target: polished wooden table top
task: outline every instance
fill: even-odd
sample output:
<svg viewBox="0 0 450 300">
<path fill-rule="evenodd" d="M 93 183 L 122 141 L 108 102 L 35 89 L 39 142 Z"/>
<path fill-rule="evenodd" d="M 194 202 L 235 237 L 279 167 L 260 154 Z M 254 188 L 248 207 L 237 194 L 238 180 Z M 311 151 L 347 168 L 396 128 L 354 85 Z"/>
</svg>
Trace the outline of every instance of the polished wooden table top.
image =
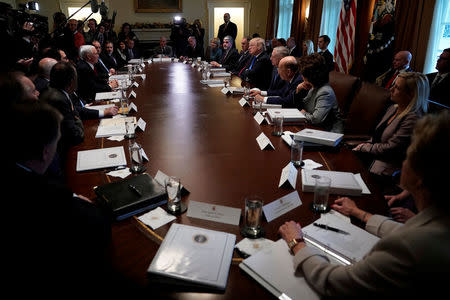
<svg viewBox="0 0 450 300">
<path fill-rule="evenodd" d="M 140 86 L 136 89 L 137 97 L 134 101 L 139 111 L 131 114 L 147 122 L 146 131 L 137 133 L 136 141 L 141 145 L 150 159 L 146 164 L 147 172 L 153 177 L 159 169 L 166 174 L 179 177 L 182 183 L 191 193 L 182 199 L 188 205 L 190 200 L 222 205 L 244 209 L 244 198 L 251 193 L 262 197 L 265 205 L 293 191 L 293 188 L 278 188 L 281 171 L 290 161 L 290 147 L 279 137 L 271 136 L 271 125 L 258 125 L 253 118 L 252 108 L 240 106 L 238 102 L 241 96 L 227 96 L 220 92 L 221 88 L 210 88 L 200 83 L 201 74 L 185 63 L 152 63 L 145 68 L 146 80 L 139 82 Z M 126 220 L 114 223 L 112 228 L 113 242 L 111 254 L 115 268 L 138 286 L 166 296 L 178 298 L 198 298 L 200 294 L 189 292 L 175 292 L 176 288 L 164 289 L 148 281 L 146 271 L 162 239 L 170 228 L 170 223 L 154 231 L 139 222 L 135 216 Z M 95 199 L 93 187 L 120 179 L 106 175 L 109 170 L 76 173 L 75 168 L 77 151 L 123 145 L 127 154 L 128 141 L 117 142 L 102 138 L 96 139 L 95 135 L 99 120 L 85 121 L 85 141 L 70 151 L 67 168 L 68 181 L 74 192 Z M 350 150 L 342 147 L 339 152 L 316 152 L 304 151 L 303 158 L 313 160 L 323 165 L 321 169 L 361 173 L 372 194 L 353 198 L 359 206 L 375 213 L 386 213 L 386 205 L 376 186 L 363 166 Z M 222 294 L 201 294 L 210 298 L 273 298 L 270 293 L 240 269 L 236 258 L 231 265 L 226 291 Z M 314 194 L 301 192 L 301 176 L 299 172 L 296 187 L 302 202 L 301 206 L 270 222 L 263 221 L 267 239 L 279 240 L 278 229 L 285 221 L 294 220 L 305 226 L 319 217 L 309 210 Z M 239 226 L 230 225 L 191 218 L 183 214 L 175 222 L 236 234 L 238 243 L 242 238 Z M 260 150 L 255 138 L 262 132 L 266 133 L 276 150 Z M 302 127 L 285 127 L 285 130 L 298 131 Z M 330 195 L 330 203 L 338 196 Z"/>
</svg>

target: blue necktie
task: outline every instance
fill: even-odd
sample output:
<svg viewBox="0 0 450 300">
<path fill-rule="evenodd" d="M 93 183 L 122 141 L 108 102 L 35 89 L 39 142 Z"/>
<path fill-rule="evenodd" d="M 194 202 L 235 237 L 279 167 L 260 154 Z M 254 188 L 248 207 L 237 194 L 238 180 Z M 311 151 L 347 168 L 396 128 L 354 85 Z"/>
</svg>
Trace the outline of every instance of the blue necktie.
<svg viewBox="0 0 450 300">
<path fill-rule="evenodd" d="M 253 57 L 253 59 L 249 68 L 249 70 L 251 70 L 254 63 L 256 59 L 256 57 Z"/>
</svg>

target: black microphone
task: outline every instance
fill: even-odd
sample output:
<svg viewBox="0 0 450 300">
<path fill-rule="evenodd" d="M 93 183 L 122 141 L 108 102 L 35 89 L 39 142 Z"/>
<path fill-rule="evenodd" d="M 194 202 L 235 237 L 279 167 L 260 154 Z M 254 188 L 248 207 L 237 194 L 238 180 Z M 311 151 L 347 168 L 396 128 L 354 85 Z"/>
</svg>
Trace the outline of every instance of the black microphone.
<svg viewBox="0 0 450 300">
<path fill-rule="evenodd" d="M 97 0 L 90 0 L 91 9 L 92 13 L 97 13 L 99 9 L 99 8 Z"/>
<path fill-rule="evenodd" d="M 108 8 L 104 2 L 104 0 L 102 0 L 102 2 L 100 6 L 100 15 L 106 17 L 108 13 Z"/>
</svg>

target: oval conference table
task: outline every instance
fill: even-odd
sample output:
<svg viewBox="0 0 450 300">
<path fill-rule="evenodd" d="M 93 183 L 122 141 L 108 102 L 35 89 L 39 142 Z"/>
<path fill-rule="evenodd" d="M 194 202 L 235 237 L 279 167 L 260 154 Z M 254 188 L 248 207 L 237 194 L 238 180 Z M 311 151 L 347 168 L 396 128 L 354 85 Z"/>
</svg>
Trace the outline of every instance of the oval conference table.
<svg viewBox="0 0 450 300">
<path fill-rule="evenodd" d="M 242 107 L 238 102 L 241 96 L 224 95 L 219 88 L 212 88 L 200 83 L 202 74 L 188 64 L 164 62 L 155 62 L 145 67 L 146 80 L 138 80 L 140 86 L 134 89 L 137 95 L 132 101 L 137 105 L 138 111 L 129 114 L 144 120 L 147 124 L 145 131 L 137 131 L 136 140 L 143 148 L 149 159 L 145 164 L 147 173 L 154 177 L 159 169 L 169 176 L 177 176 L 190 193 L 182 199 L 188 207 L 190 200 L 238 208 L 244 212 L 244 198 L 252 193 L 262 197 L 265 205 L 295 190 L 291 187 L 278 187 L 281 171 L 290 162 L 290 147 L 279 137 L 271 136 L 271 125 L 260 125 L 254 120 L 252 107 Z M 173 222 L 236 234 L 236 243 L 243 239 L 239 231 L 243 224 L 243 216 L 238 226 L 187 217 L 185 212 L 174 221 L 154 230 L 140 222 L 136 216 L 112 223 L 112 243 L 110 252 L 113 268 L 135 286 L 157 296 L 181 299 L 197 299 L 201 297 L 211 299 L 270 299 L 275 297 L 239 268 L 241 258 L 234 252 L 225 293 L 202 292 L 158 285 L 149 281 L 146 272 L 162 240 Z M 94 137 L 100 120 L 86 120 L 85 124 L 85 141 L 70 150 L 67 165 L 67 181 L 74 192 L 95 200 L 94 187 L 121 179 L 105 175 L 109 170 L 100 170 L 76 173 L 77 152 L 81 150 L 96 149 L 123 145 L 129 162 L 128 139 L 120 142 Z M 310 159 L 324 166 L 318 169 L 361 173 L 363 179 L 371 191 L 370 195 L 352 197 L 360 207 L 374 213 L 386 214 L 387 206 L 377 186 L 356 156 L 348 148 L 340 147 L 339 151 L 323 152 L 303 151 L 303 159 Z M 301 191 L 301 176 L 299 171 L 296 187 L 303 204 L 269 223 L 263 219 L 264 237 L 274 241 L 279 239 L 278 229 L 285 221 L 296 220 L 304 227 L 320 217 L 309 209 L 314 194 Z M 262 131 L 271 141 L 276 150 L 260 150 L 256 138 Z M 296 131 L 301 130 L 301 126 L 285 126 L 284 130 Z M 240 82 L 239 78 L 233 78 L 230 85 L 237 86 Z M 330 195 L 329 203 L 336 199 L 338 195 Z M 357 225 L 362 226 L 355 220 L 351 220 Z"/>
</svg>

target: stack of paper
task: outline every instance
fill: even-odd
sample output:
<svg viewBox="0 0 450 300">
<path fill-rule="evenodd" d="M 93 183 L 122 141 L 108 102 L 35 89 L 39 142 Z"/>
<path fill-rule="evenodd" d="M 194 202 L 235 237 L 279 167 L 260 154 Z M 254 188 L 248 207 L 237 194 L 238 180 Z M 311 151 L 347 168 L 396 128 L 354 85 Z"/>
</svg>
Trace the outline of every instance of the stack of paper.
<svg viewBox="0 0 450 300">
<path fill-rule="evenodd" d="M 106 92 L 96 93 L 95 97 L 95 101 L 101 101 L 111 99 L 117 99 L 122 97 L 120 96 L 122 96 L 120 91 L 117 91 L 113 92 Z"/>
<path fill-rule="evenodd" d="M 331 179 L 330 192 L 332 194 L 351 195 L 356 196 L 361 195 L 363 189 L 356 178 L 355 174 L 348 172 L 329 171 L 323 170 L 308 170 L 302 169 L 301 173 L 302 175 L 302 190 L 305 192 L 313 192 L 315 184 L 316 179 L 322 176 L 327 177 Z"/>
<path fill-rule="evenodd" d="M 320 130 L 306 128 L 294 134 L 294 138 L 304 141 L 309 142 L 315 143 L 328 146 L 336 146 L 342 140 L 343 136 L 343 134 L 324 131 Z"/>
<path fill-rule="evenodd" d="M 231 73 L 225 72 L 215 72 L 211 73 L 211 76 L 215 78 L 220 77 L 231 77 Z"/>
<path fill-rule="evenodd" d="M 305 121 L 306 119 L 303 113 L 301 113 L 298 109 L 294 109 L 286 108 L 287 109 L 279 108 L 270 108 L 266 110 L 268 114 L 271 119 L 277 114 L 281 114 L 283 116 L 284 122 L 298 122 Z"/>
<path fill-rule="evenodd" d="M 113 118 L 103 119 L 101 120 L 96 133 L 96 138 L 114 136 L 121 135 L 125 135 L 126 133 L 126 124 L 127 122 L 131 122 L 136 125 L 136 118 L 134 117 L 127 117 L 125 118 Z"/>
</svg>

